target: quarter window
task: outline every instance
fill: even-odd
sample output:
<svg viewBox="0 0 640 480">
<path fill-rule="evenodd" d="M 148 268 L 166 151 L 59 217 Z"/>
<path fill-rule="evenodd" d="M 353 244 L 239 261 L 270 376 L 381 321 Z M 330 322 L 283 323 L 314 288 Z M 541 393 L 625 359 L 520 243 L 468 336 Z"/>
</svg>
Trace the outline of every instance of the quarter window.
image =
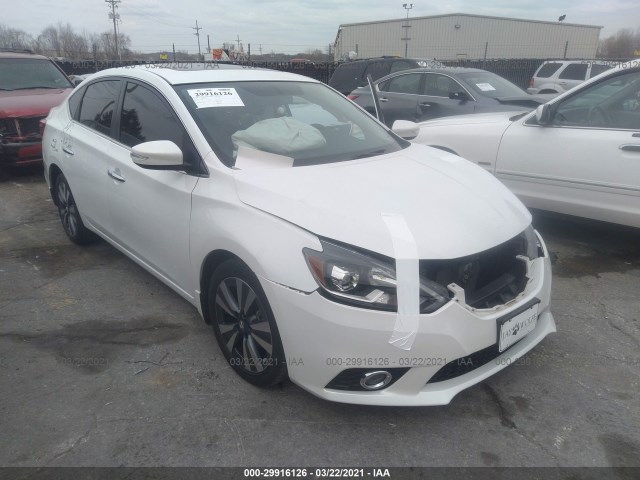
<svg viewBox="0 0 640 480">
<path fill-rule="evenodd" d="M 112 118 L 114 113 L 116 100 L 119 94 L 120 80 L 107 80 L 90 84 L 87 88 L 80 107 L 79 122 L 97 131 L 107 135 L 111 133 Z"/>
<path fill-rule="evenodd" d="M 542 78 L 548 78 L 554 74 L 561 66 L 563 64 L 559 63 L 545 63 L 540 69 L 535 76 L 535 77 Z"/>
<path fill-rule="evenodd" d="M 560 73 L 559 77 L 560 79 L 575 80 L 585 80 L 588 67 L 588 63 L 576 63 L 574 64 L 570 64 Z"/>
</svg>

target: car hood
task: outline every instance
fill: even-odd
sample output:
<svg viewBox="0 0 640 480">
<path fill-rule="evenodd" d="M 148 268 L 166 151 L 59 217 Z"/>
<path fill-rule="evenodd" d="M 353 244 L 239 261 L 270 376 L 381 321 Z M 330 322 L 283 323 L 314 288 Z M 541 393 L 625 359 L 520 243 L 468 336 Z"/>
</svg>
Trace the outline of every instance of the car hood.
<svg viewBox="0 0 640 480">
<path fill-rule="evenodd" d="M 0 91 L 0 117 L 5 118 L 46 116 L 51 108 L 58 105 L 71 93 L 72 89 L 37 89 L 6 91 Z"/>
<path fill-rule="evenodd" d="M 234 170 L 237 193 L 242 202 L 286 220 L 313 233 L 385 255 L 394 257 L 391 235 L 381 215 L 387 213 L 401 215 L 412 232 L 420 258 L 443 259 L 460 257 L 488 249 L 513 237 L 524 230 L 531 221 L 530 214 L 517 198 L 492 176 L 484 170 L 461 158 L 426 146 L 413 145 L 397 153 L 367 159 L 316 166 L 287 168 Z"/>
<path fill-rule="evenodd" d="M 511 118 L 515 116 L 522 116 L 524 112 L 515 110 L 513 111 L 483 113 L 479 113 L 464 115 L 458 115 L 438 118 L 419 123 L 420 127 L 424 127 L 446 125 L 477 125 L 500 124 L 504 124 L 505 128 L 512 123 Z"/>
</svg>

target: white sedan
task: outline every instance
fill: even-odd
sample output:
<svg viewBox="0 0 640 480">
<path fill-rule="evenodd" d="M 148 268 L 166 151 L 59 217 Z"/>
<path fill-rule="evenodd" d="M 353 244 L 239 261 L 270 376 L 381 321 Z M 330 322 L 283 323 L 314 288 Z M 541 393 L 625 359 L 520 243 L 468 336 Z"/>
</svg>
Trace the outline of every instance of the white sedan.
<svg viewBox="0 0 640 480">
<path fill-rule="evenodd" d="M 607 71 L 558 97 L 528 114 L 516 112 L 452 117 L 422 123 L 420 133 L 414 141 L 455 153 L 476 163 L 494 174 L 529 207 L 626 225 L 640 227 L 640 60 L 634 60 Z"/>
<path fill-rule="evenodd" d="M 241 68 L 193 70 L 137 67 L 102 71 L 83 83 L 48 117 L 43 139 L 45 175 L 67 236 L 76 244 L 85 244 L 98 235 L 129 256 L 195 306 L 213 330 L 226 360 L 241 377 L 258 386 L 271 386 L 287 378 L 319 397 L 340 402 L 385 405 L 431 405 L 448 403 L 455 394 L 497 372 L 531 349 L 556 328 L 549 306 L 552 270 L 544 243 L 531 226 L 531 216 L 517 198 L 489 174 L 461 158 L 406 141 L 418 133 L 414 124 L 398 124 L 394 134 L 336 91 L 309 78 L 272 71 Z"/>
</svg>

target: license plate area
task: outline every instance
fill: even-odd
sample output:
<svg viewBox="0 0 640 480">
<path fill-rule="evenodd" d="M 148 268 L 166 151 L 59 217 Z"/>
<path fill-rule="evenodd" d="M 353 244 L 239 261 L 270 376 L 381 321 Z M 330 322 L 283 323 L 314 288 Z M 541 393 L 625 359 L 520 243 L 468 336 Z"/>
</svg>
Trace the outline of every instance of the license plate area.
<svg viewBox="0 0 640 480">
<path fill-rule="evenodd" d="M 502 317 L 497 320 L 497 340 L 499 352 L 502 352 L 523 338 L 535 328 L 537 323 L 540 299 L 534 299 L 513 312 Z"/>
</svg>

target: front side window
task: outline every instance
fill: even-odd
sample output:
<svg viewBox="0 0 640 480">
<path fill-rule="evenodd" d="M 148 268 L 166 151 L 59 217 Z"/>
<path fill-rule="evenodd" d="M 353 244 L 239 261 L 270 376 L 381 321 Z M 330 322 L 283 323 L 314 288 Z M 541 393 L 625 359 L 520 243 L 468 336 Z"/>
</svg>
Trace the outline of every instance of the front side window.
<svg viewBox="0 0 640 480">
<path fill-rule="evenodd" d="M 588 63 L 578 63 L 574 64 L 569 64 L 560 74 L 558 79 L 577 80 L 585 80 L 588 67 Z"/>
<path fill-rule="evenodd" d="M 610 69 L 611 68 L 609 65 L 603 64 L 592 64 L 591 68 L 590 77 L 591 78 L 592 78 Z"/>
<path fill-rule="evenodd" d="M 425 77 L 425 83 L 423 89 L 424 95 L 431 96 L 444 97 L 448 98 L 451 92 L 464 92 L 465 90 L 459 83 L 452 78 L 445 75 L 437 74 L 427 74 Z"/>
<path fill-rule="evenodd" d="M 421 75 L 419 74 L 406 74 L 397 76 L 387 81 L 381 86 L 380 90 L 391 93 L 418 94 L 420 85 Z"/>
<path fill-rule="evenodd" d="M 106 80 L 90 84 L 87 87 L 81 103 L 78 121 L 84 125 L 106 135 L 110 135 L 113 116 L 121 84 L 119 80 Z"/>
<path fill-rule="evenodd" d="M 61 71 L 50 61 L 46 59 L 31 58 L 5 58 L 0 60 L 0 90 L 19 90 L 43 88 L 48 89 L 73 88 L 73 86 Z"/>
<path fill-rule="evenodd" d="M 583 90 L 560 103 L 555 112 L 552 124 L 559 126 L 584 126 L 600 128 L 631 129 L 640 129 L 640 71 L 635 71 L 612 76 Z"/>
<path fill-rule="evenodd" d="M 247 148 L 292 158 L 294 167 L 338 162 L 363 158 L 394 152 L 407 147 L 409 143 L 391 134 L 374 119 L 340 94 L 321 84 L 308 82 L 247 81 L 243 82 L 208 83 L 176 86 L 176 91 L 191 113 L 208 142 L 221 160 L 229 167 L 234 165 L 240 148 Z"/>
<path fill-rule="evenodd" d="M 126 87 L 120 123 L 120 141 L 131 147 L 144 142 L 160 140 L 171 140 L 178 146 L 182 146 L 182 126 L 173 113 L 156 94 L 147 88 L 138 84 L 129 82 Z"/>
</svg>

